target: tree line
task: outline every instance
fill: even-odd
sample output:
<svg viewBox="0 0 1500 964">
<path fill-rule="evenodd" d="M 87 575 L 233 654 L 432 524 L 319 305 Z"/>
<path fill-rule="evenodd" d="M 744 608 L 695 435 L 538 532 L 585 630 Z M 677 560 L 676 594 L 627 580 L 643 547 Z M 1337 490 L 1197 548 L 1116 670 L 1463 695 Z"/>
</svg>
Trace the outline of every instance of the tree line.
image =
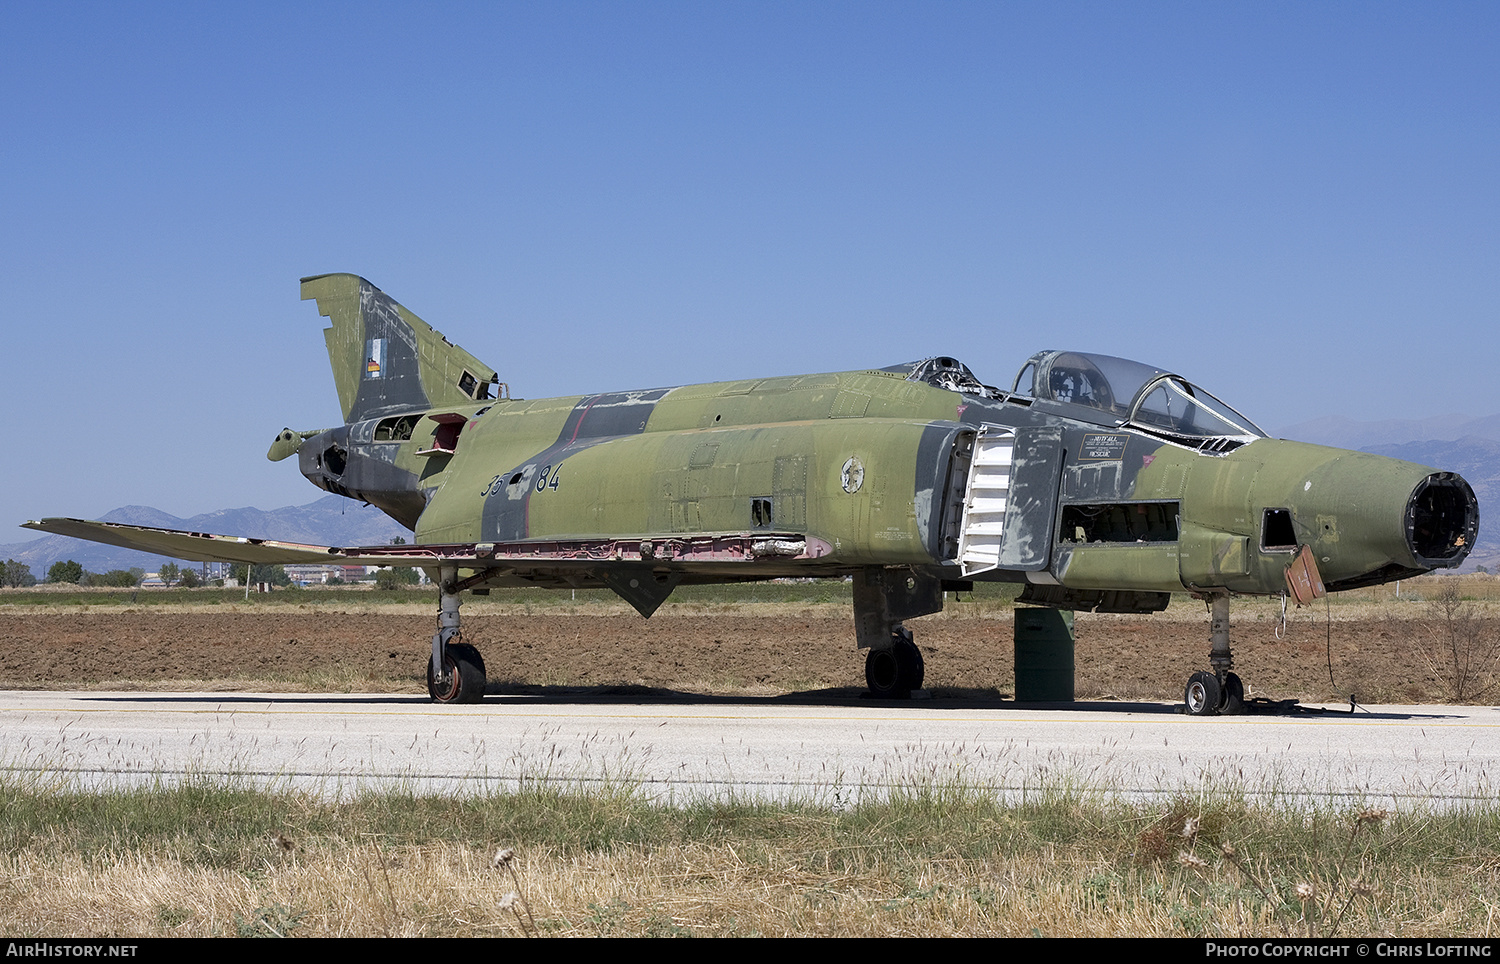
<svg viewBox="0 0 1500 964">
<path fill-rule="evenodd" d="M 51 584 L 71 583 L 84 586 L 128 588 L 139 585 L 146 576 L 146 571 L 139 567 L 112 570 L 102 573 L 89 572 L 75 560 L 54 562 L 47 572 L 45 582 Z M 34 586 L 39 582 L 28 565 L 13 559 L 6 559 L 0 572 L 0 584 L 10 588 L 21 588 Z M 178 585 L 187 588 L 200 586 L 203 580 L 197 570 L 179 567 L 169 561 L 161 566 L 158 575 L 166 586 Z"/>
<path fill-rule="evenodd" d="M 74 560 L 54 562 L 47 572 L 45 582 L 51 584 L 71 583 L 83 586 L 128 588 L 140 585 L 147 573 L 140 567 L 111 570 L 104 573 L 90 572 Z M 288 586 L 291 580 L 281 565 L 257 565 L 233 564 L 229 575 L 241 585 L 246 585 L 247 576 L 252 584 L 266 583 L 278 587 Z M 203 579 L 197 570 L 178 566 L 175 562 L 166 562 L 159 568 L 158 575 L 166 587 L 195 588 L 203 584 Z M 7 559 L 0 570 L 0 585 L 12 588 L 34 587 L 38 581 L 28 565 L 13 559 Z M 376 576 L 376 588 L 392 590 L 416 585 L 420 580 L 419 572 L 409 567 L 393 567 L 380 570 Z"/>
</svg>

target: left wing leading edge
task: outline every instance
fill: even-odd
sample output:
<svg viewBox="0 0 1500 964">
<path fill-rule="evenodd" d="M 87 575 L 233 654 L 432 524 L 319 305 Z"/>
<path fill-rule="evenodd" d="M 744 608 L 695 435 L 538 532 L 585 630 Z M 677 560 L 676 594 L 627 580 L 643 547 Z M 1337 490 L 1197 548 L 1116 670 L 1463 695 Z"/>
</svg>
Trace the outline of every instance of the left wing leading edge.
<svg viewBox="0 0 1500 964">
<path fill-rule="evenodd" d="M 418 565 L 434 561 L 429 553 L 417 555 L 413 546 L 361 547 L 351 549 L 113 523 L 66 518 L 47 518 L 24 523 L 24 527 L 50 534 L 67 536 L 152 553 L 183 560 L 257 564 L 317 564 Z"/>
<path fill-rule="evenodd" d="M 268 564 L 335 564 L 389 566 L 428 566 L 451 564 L 467 568 L 542 571 L 603 570 L 622 565 L 732 573 L 739 578 L 749 575 L 741 567 L 752 563 L 764 575 L 779 574 L 780 565 L 797 560 L 816 560 L 831 553 L 831 546 L 819 539 L 799 534 L 773 533 L 674 536 L 655 539 L 586 539 L 512 543 L 423 544 L 350 547 L 334 547 L 67 518 L 48 518 L 24 523 L 25 528 L 193 561 Z"/>
</svg>

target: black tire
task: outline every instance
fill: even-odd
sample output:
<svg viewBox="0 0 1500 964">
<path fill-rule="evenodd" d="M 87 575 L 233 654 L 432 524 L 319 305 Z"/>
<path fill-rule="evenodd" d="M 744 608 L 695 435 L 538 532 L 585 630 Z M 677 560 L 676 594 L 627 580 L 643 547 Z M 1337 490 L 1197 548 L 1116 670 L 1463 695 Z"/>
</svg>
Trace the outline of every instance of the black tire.
<svg viewBox="0 0 1500 964">
<path fill-rule="evenodd" d="M 867 654 L 865 670 L 867 685 L 872 696 L 882 699 L 902 699 L 910 697 L 910 690 L 901 690 L 901 669 L 894 647 L 879 649 L 871 649 Z"/>
<path fill-rule="evenodd" d="M 1199 716 L 1218 715 L 1223 699 L 1223 691 L 1215 674 L 1200 671 L 1191 677 L 1186 687 L 1184 700 L 1189 715 Z"/>
<path fill-rule="evenodd" d="M 900 671 L 902 685 L 906 688 L 908 697 L 911 691 L 922 689 L 925 673 L 925 663 L 919 648 L 915 644 L 909 632 L 904 630 L 896 635 L 893 646 Z"/>
<path fill-rule="evenodd" d="M 445 667 L 447 671 L 441 680 L 434 677 L 429 655 L 427 673 L 429 695 L 435 703 L 476 703 L 482 700 L 486 684 L 486 677 L 483 659 L 475 647 L 462 643 L 450 643 L 445 648 Z"/>
<path fill-rule="evenodd" d="M 1233 672 L 1226 674 L 1223 696 L 1223 703 L 1220 710 L 1220 715 L 1241 715 L 1245 712 L 1244 695 L 1244 687 L 1241 679 Z"/>
<path fill-rule="evenodd" d="M 912 691 L 921 688 L 925 674 L 924 660 L 908 631 L 902 629 L 894 633 L 891 647 L 882 649 L 871 649 L 867 655 L 865 670 L 867 685 L 872 696 L 883 699 L 908 699 Z"/>
</svg>

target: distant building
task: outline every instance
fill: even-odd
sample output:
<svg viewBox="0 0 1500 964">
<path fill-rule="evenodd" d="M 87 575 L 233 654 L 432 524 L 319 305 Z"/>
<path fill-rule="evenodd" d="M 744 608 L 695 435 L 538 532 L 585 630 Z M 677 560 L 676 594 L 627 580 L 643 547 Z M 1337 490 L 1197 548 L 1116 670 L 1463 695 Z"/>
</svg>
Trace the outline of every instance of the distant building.
<svg viewBox="0 0 1500 964">
<path fill-rule="evenodd" d="M 364 578 L 366 567 L 358 566 L 324 565 L 314 564 L 290 564 L 283 567 L 286 574 L 291 581 L 301 586 L 324 585 L 335 579 L 344 582 L 358 581 Z"/>
</svg>

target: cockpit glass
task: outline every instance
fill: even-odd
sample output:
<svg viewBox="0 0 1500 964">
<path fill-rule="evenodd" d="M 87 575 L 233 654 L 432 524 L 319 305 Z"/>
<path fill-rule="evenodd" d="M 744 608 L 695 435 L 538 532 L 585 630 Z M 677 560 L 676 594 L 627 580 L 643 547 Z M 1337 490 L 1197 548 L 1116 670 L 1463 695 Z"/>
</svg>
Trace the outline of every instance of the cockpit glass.
<svg viewBox="0 0 1500 964">
<path fill-rule="evenodd" d="M 1121 423 L 1130 419 L 1147 428 L 1200 437 L 1265 435 L 1255 424 L 1205 391 L 1162 369 L 1118 357 L 1085 353 L 1049 351 L 1031 357 L 1016 378 L 1015 391 L 1039 398 L 1085 406 L 1112 415 Z"/>
<path fill-rule="evenodd" d="M 1125 417 L 1139 389 L 1163 374 L 1163 370 L 1125 359 L 1108 356 L 1074 352 L 1048 352 L 1029 361 L 1018 378 L 1016 390 L 1024 392 L 1029 388 L 1021 382 L 1030 371 L 1030 393 L 1032 397 L 1066 402 L 1086 406 Z"/>
<path fill-rule="evenodd" d="M 1145 426 L 1179 434 L 1202 437 L 1264 434 L 1248 420 L 1212 396 L 1175 377 L 1159 379 L 1134 410 L 1132 421 Z"/>
</svg>

